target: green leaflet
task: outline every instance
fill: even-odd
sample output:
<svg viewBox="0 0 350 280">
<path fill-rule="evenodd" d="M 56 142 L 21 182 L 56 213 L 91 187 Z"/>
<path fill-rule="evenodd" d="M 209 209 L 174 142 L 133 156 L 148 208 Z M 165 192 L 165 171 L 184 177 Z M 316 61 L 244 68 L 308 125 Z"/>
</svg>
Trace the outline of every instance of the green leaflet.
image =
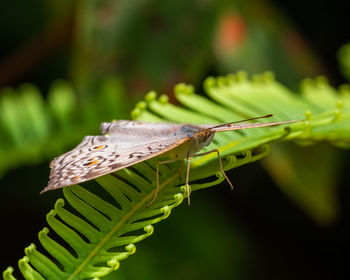
<svg viewBox="0 0 350 280">
<path fill-rule="evenodd" d="M 135 252 L 136 248 L 134 244 L 149 236 L 153 231 L 152 225 L 168 217 L 172 210 L 182 202 L 184 195 L 184 176 L 179 176 L 179 163 L 160 166 L 160 176 L 161 188 L 158 199 L 149 207 L 144 207 L 153 197 L 155 189 L 155 164 L 158 159 L 152 159 L 115 173 L 98 178 L 87 187 L 93 188 L 93 192 L 79 186 L 63 188 L 65 199 L 74 210 L 67 208 L 63 199 L 57 201 L 54 209 L 47 216 L 48 225 L 66 242 L 56 241 L 49 236 L 49 230 L 45 227 L 39 234 L 40 242 L 47 252 L 41 254 L 32 243 L 25 251 L 26 256 L 19 261 L 19 268 L 25 279 L 79 279 L 103 277 L 119 267 L 119 262 Z M 168 103 L 166 98 L 162 97 L 158 100 L 153 92 L 147 95 L 145 102 L 139 103 L 132 114 L 134 118 L 153 121 L 164 119 L 180 122 L 203 123 L 218 123 L 275 112 L 274 120 L 307 119 L 298 123 L 275 127 L 218 133 L 210 148 L 219 148 L 223 157 L 224 170 L 228 170 L 259 159 L 267 155 L 269 148 L 265 144 L 277 141 L 296 140 L 306 143 L 322 141 L 328 141 L 343 147 L 349 147 L 349 94 L 339 95 L 322 80 L 304 83 L 302 96 L 295 95 L 274 80 L 270 74 L 258 76 L 252 80 L 248 80 L 243 72 L 233 76 L 208 79 L 205 83 L 205 89 L 212 100 L 195 94 L 191 86 L 178 85 L 175 90 L 176 96 L 188 109 L 182 108 Z M 218 171 L 218 164 L 214 153 L 200 158 L 194 158 L 190 175 L 191 189 L 196 190 L 216 185 L 224 179 Z M 4 279 L 15 279 L 12 275 L 13 268 L 8 268 L 3 274 Z M 192 182 L 200 179 L 206 179 L 205 183 Z M 314 95 L 322 92 L 316 99 Z"/>
</svg>

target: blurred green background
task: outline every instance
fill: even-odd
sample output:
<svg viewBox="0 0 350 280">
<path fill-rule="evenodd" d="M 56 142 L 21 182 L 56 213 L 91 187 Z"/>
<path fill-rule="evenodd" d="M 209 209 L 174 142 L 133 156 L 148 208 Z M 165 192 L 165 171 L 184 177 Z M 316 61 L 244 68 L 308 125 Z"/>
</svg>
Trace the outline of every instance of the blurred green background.
<svg viewBox="0 0 350 280">
<path fill-rule="evenodd" d="M 203 80 L 210 75 L 217 76 L 244 69 L 252 74 L 272 70 L 280 82 L 296 91 L 302 78 L 326 75 L 333 86 L 339 86 L 349 78 L 349 51 L 340 52 L 342 60 L 338 61 L 337 53 L 341 46 L 350 41 L 349 2 L 337 0 L 318 3 L 299 1 L 265 1 L 261 0 L 235 1 L 196 0 L 191 1 L 171 0 L 96 0 L 76 1 L 12 0 L 0 5 L 0 132 L 1 238 L 3 246 L 0 263 L 2 271 L 9 265 L 14 266 L 23 253 L 24 247 L 37 240 L 37 233 L 45 224 L 45 216 L 62 192 L 56 191 L 40 196 L 39 192 L 47 184 L 50 160 L 76 145 L 84 135 L 98 133 L 100 122 L 129 117 L 129 112 L 148 90 L 152 90 L 169 95 L 171 102 L 175 102 L 172 89 L 177 82 L 192 83 L 200 93 Z M 137 246 L 137 253 L 122 263 L 120 269 L 108 279 L 280 279 L 337 279 L 347 270 L 346 254 L 349 248 L 349 152 L 322 144 L 303 149 L 292 144 L 287 148 L 274 145 L 270 156 L 262 164 L 254 163 L 232 171 L 228 174 L 237 188 L 232 193 L 226 184 L 193 194 L 191 207 L 182 204 L 166 221 L 155 226 L 155 233 Z M 281 181 L 273 168 L 275 161 L 288 165 L 293 172 L 288 181 Z"/>
</svg>

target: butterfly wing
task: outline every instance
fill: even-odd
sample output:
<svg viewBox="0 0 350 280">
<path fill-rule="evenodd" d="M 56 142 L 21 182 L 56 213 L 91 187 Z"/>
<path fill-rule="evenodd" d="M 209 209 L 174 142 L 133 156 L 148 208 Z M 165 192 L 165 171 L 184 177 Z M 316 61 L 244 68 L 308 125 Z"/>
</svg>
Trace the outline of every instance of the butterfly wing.
<svg viewBox="0 0 350 280">
<path fill-rule="evenodd" d="M 183 132 L 181 129 L 183 125 L 164 123 L 149 123 L 130 121 L 120 121 L 111 123 L 103 123 L 100 130 L 107 135 L 101 136 L 86 136 L 80 144 L 70 152 L 68 152 L 53 160 L 50 165 L 51 168 L 49 185 L 42 192 L 59 188 L 70 185 L 81 183 L 132 165 L 164 153 L 182 144 L 190 139 L 189 135 Z"/>
</svg>

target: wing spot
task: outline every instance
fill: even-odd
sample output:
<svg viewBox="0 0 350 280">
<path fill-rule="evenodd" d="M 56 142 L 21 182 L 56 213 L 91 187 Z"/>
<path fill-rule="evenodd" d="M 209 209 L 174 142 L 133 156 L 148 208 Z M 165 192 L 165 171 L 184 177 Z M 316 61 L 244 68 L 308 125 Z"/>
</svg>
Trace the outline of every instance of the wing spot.
<svg viewBox="0 0 350 280">
<path fill-rule="evenodd" d="M 99 162 L 101 161 L 99 160 L 95 160 L 95 158 L 94 158 L 90 159 L 91 160 L 87 163 L 83 164 L 83 166 L 90 166 L 98 163 Z"/>
<path fill-rule="evenodd" d="M 78 175 L 74 177 L 73 176 L 72 181 L 77 182 L 80 177 L 79 175 Z"/>
<path fill-rule="evenodd" d="M 105 145 L 99 145 L 101 146 L 97 146 L 92 149 L 96 150 L 101 149 L 105 147 Z"/>
<path fill-rule="evenodd" d="M 87 165 L 93 165 L 98 163 L 99 162 L 101 161 L 99 160 L 94 160 L 96 161 L 92 161 Z"/>
</svg>

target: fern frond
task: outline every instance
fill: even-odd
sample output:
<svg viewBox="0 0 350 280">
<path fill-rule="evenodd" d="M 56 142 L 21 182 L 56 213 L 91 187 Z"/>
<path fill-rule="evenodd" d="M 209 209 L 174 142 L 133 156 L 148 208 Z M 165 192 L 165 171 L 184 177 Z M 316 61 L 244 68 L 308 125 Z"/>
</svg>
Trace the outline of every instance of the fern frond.
<svg viewBox="0 0 350 280">
<path fill-rule="evenodd" d="M 50 258 L 39 252 L 33 243 L 25 250 L 26 256 L 19 263 L 21 272 L 26 279 L 76 279 L 84 279 L 92 277 L 101 277 L 108 274 L 119 267 L 119 262 L 135 252 L 136 248 L 134 243 L 141 241 L 153 233 L 153 225 L 168 217 L 173 209 L 182 202 L 185 190 L 182 186 L 177 169 L 162 165 L 160 170 L 161 190 L 156 202 L 149 207 L 144 206 L 153 198 L 155 187 L 155 160 L 140 163 L 130 169 L 126 169 L 96 179 L 96 187 L 100 186 L 107 192 L 110 198 L 109 202 L 79 186 L 68 187 L 63 190 L 66 199 L 78 214 L 74 214 L 65 208 L 65 203 L 62 198 L 57 201 L 54 209 L 47 216 L 48 225 L 69 245 L 63 246 L 49 236 L 49 230 L 45 227 L 39 234 L 40 243 L 51 256 Z M 226 167 L 234 167 L 256 159 L 266 154 L 266 149 L 257 149 L 254 154 L 248 153 L 240 158 L 231 157 Z M 217 184 L 224 179 L 220 173 L 219 178 L 205 183 L 192 185 L 193 190 L 212 186 Z M 8 268 L 3 275 L 4 279 L 12 279 L 12 269 Z M 206 170 L 198 170 L 193 175 L 197 177 L 207 176 Z M 215 173 L 217 169 L 212 167 L 208 169 Z"/>
<path fill-rule="evenodd" d="M 25 279 L 83 279 L 104 276 L 119 267 L 119 262 L 135 252 L 135 244 L 152 234 L 154 224 L 168 217 L 171 211 L 182 202 L 185 193 L 184 186 L 184 176 L 179 176 L 179 164 L 160 165 L 160 190 L 158 199 L 149 207 L 144 206 L 154 197 L 155 187 L 155 165 L 158 159 L 152 159 L 126 169 L 95 179 L 95 193 L 101 186 L 104 193 L 95 194 L 79 186 L 63 188 L 64 197 L 74 209 L 66 209 L 63 198 L 57 201 L 54 209 L 46 216 L 50 226 L 64 241 L 59 242 L 50 237 L 48 229 L 44 228 L 39 234 L 39 240 L 49 257 L 38 251 L 33 244 L 25 250 L 26 255 L 18 264 Z M 304 84 L 302 95 L 297 96 L 279 84 L 268 73 L 249 81 L 244 74 L 240 74 L 216 79 L 210 78 L 205 82 L 205 89 L 212 100 L 195 94 L 191 86 L 178 85 L 175 90 L 177 97 L 188 109 L 178 107 L 168 103 L 165 96 L 157 100 L 154 92 L 146 95 L 146 101 L 138 104 L 132 114 L 134 118 L 153 121 L 164 119 L 180 122 L 203 123 L 215 123 L 232 121 L 246 117 L 275 113 L 275 120 L 303 119 L 306 115 L 306 120 L 284 126 L 218 133 L 210 147 L 220 149 L 223 159 L 224 169 L 228 170 L 264 157 L 269 151 L 267 144 L 273 142 L 291 140 L 314 142 L 321 141 L 328 141 L 334 144 L 348 147 L 349 132 L 345 128 L 350 126 L 349 113 L 349 96 L 339 96 L 323 80 Z M 200 158 L 194 159 L 190 175 L 192 191 L 216 185 L 225 178 L 218 172 L 218 163 L 213 154 Z M 8 268 L 3 275 L 4 279 L 13 279 L 12 268 Z M 195 183 L 206 178 L 206 183 Z M 317 99 L 314 95 L 321 91 Z"/>
</svg>

